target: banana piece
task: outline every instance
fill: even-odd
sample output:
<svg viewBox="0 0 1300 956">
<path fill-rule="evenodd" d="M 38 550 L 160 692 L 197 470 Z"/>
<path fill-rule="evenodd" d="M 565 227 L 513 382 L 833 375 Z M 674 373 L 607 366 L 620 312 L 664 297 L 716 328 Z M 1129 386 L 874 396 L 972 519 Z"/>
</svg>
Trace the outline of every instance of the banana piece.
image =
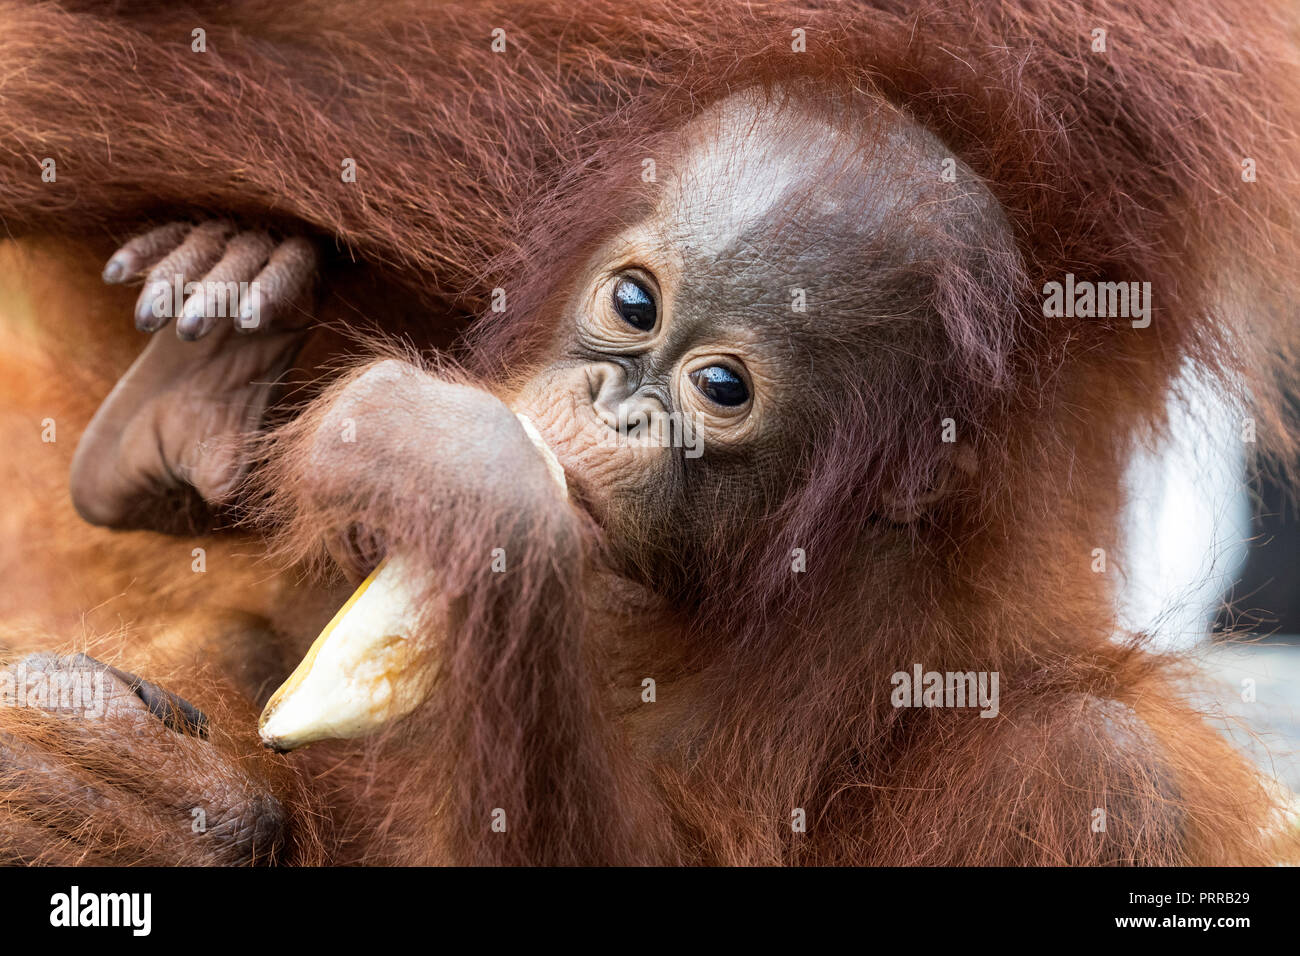
<svg viewBox="0 0 1300 956">
<path fill-rule="evenodd" d="M 349 739 L 367 735 L 413 712 L 429 696 L 436 674 L 437 634 L 430 640 L 416 641 L 421 619 L 409 561 L 390 555 L 369 575 L 323 630 L 299 665 L 268 702 L 259 719 L 259 735 L 264 745 L 282 753 L 323 739 Z M 521 426 L 543 457 L 549 473 L 566 496 L 567 487 L 562 466 L 530 420 L 519 413 Z"/>
<path fill-rule="evenodd" d="M 328 623 L 293 673 L 271 698 L 259 719 L 259 734 L 265 746 L 284 752 L 318 740 L 360 737 L 413 711 L 427 697 L 436 672 L 427 643 L 421 653 L 412 636 L 417 633 L 418 620 L 406 561 L 386 557 Z"/>
</svg>

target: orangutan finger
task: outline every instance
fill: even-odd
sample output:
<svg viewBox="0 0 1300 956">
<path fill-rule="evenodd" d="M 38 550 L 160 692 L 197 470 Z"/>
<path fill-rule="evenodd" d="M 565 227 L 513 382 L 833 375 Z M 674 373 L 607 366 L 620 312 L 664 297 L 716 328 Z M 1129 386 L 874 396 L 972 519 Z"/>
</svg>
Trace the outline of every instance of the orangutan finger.
<svg viewBox="0 0 1300 956">
<path fill-rule="evenodd" d="M 187 222 L 173 222 L 157 228 L 134 238 L 117 250 L 106 263 L 102 276 L 104 283 L 117 284 L 135 278 L 169 252 L 177 247 L 193 228 L 192 224 Z"/>
<path fill-rule="evenodd" d="M 208 718 L 205 713 L 185 699 L 132 673 L 101 662 L 83 653 L 79 653 L 72 656 L 72 662 L 109 674 L 124 684 L 146 707 L 150 713 L 175 732 L 207 739 L 208 735 Z"/>
<path fill-rule="evenodd" d="M 154 332 L 166 324 L 180 306 L 174 293 L 178 278 L 182 289 L 189 276 L 203 275 L 219 260 L 234 227 L 232 223 L 220 219 L 203 223 L 193 229 L 179 246 L 167 255 L 150 270 L 135 310 L 135 325 L 141 331 Z"/>
<path fill-rule="evenodd" d="M 176 332 L 181 339 L 192 341 L 207 334 L 221 316 L 237 316 L 244 300 L 249 297 L 250 280 L 254 279 L 271 254 L 276 244 L 264 232 L 240 232 L 230 239 L 221 258 L 200 284 L 200 289 L 188 298 L 177 321 Z"/>
<path fill-rule="evenodd" d="M 284 241 L 272 252 L 266 265 L 252 282 L 252 295 L 244 297 L 236 327 L 240 331 L 249 332 L 268 327 L 274 321 L 292 327 L 303 323 L 292 319 L 294 307 L 309 294 L 316 277 L 318 260 L 315 248 L 310 241 L 297 237 Z M 303 320 L 310 318 L 304 311 Z"/>
</svg>

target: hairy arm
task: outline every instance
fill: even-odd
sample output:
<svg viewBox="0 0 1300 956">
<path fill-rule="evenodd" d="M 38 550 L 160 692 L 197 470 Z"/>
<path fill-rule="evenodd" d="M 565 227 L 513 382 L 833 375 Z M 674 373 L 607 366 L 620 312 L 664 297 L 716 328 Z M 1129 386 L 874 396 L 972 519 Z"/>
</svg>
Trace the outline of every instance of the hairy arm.
<svg viewBox="0 0 1300 956">
<path fill-rule="evenodd" d="M 391 264 L 439 296 L 462 296 L 476 288 L 484 261 L 502 250 L 516 201 L 541 182 L 573 130 L 599 116 L 602 99 L 612 105 L 619 78 L 600 72 L 612 64 L 583 55 L 601 43 L 606 22 L 561 24 L 568 14 L 545 6 L 503 11 L 491 3 L 443 6 L 402 1 L 358 8 L 346 2 L 316 2 L 288 17 L 275 5 L 238 1 L 195 14 L 158 7 L 72 10 L 7 1 L 0 5 L 0 219 L 8 234 L 85 231 L 102 226 L 134 226 L 148 217 L 200 212 L 296 225 L 334 236 L 367 258 Z M 538 40 L 566 32 L 575 48 L 557 72 L 554 51 Z M 509 27 L 508 53 L 492 52 L 492 30 Z M 53 159 L 55 180 L 43 180 L 41 162 Z M 355 161 L 355 181 L 343 181 L 344 160 Z M 194 50 L 196 27 L 205 30 L 204 51 Z M 603 36 L 619 37 L 630 28 L 624 23 Z"/>
<path fill-rule="evenodd" d="M 591 531 L 583 514 L 569 502 L 513 412 L 490 393 L 387 359 L 361 370 L 329 391 L 305 415 L 278 433 L 262 483 L 271 494 L 270 513 L 291 536 L 291 549 L 304 556 L 359 522 L 419 571 L 420 607 L 449 607 L 449 627 L 426 653 L 436 657 L 439 681 L 427 706 L 410 718 L 408 730 L 424 743 L 408 778 L 413 794 L 446 794 L 446 844 L 458 862 L 563 864 L 653 860 L 662 846 L 644 783 L 602 702 L 585 602 Z M 427 815 L 428 798 L 396 803 Z M 505 831 L 491 829 L 498 811 Z"/>
</svg>

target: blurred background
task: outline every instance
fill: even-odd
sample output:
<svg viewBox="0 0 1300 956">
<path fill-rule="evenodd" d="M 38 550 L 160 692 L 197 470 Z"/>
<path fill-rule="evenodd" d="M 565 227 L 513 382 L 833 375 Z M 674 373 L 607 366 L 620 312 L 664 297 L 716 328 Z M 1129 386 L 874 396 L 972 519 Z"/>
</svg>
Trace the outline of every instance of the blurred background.
<svg viewBox="0 0 1300 956">
<path fill-rule="evenodd" d="M 1160 446 L 1138 454 L 1130 466 L 1120 605 L 1121 621 L 1126 628 L 1148 632 L 1159 649 L 1189 653 L 1198 664 L 1200 677 L 1192 691 L 1196 700 L 1225 733 L 1253 755 L 1262 768 L 1300 795 L 1300 526 L 1293 491 L 1267 475 L 1250 474 L 1241 414 L 1188 372 L 1182 401 L 1172 406 L 1170 433 Z"/>
</svg>

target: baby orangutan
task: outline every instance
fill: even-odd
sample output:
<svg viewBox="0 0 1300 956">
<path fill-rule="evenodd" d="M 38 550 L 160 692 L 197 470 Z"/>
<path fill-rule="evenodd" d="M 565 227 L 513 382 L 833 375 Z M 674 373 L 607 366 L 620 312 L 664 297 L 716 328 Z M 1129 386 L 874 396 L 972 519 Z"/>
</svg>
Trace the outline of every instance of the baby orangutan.
<svg viewBox="0 0 1300 956">
<path fill-rule="evenodd" d="M 639 153 L 591 187 L 590 232 L 557 241 L 553 259 L 519 275 L 532 332 L 492 325 L 472 338 L 465 371 L 385 357 L 347 374 L 258 446 L 263 462 L 251 471 L 248 444 L 216 460 L 190 455 L 196 441 L 254 431 L 302 323 L 279 323 L 310 283 L 308 250 L 214 224 L 152 233 L 113 256 L 106 277 L 212 273 L 225 282 L 273 272 L 275 321 L 245 336 L 186 303 L 167 343 L 147 312 L 136 317 L 156 338 L 96 416 L 78 453 L 72 489 L 82 515 L 104 524 L 138 524 L 140 496 L 187 481 L 212 503 L 240 488 L 294 560 L 351 552 L 356 576 L 372 572 L 381 555 L 335 547 L 360 532 L 401 564 L 404 632 L 364 635 L 384 663 L 363 702 L 370 719 L 334 736 L 386 730 L 366 746 L 375 771 L 365 804 L 350 807 L 348 859 L 478 863 L 1184 863 L 1264 860 L 1264 797 L 1248 766 L 1180 702 L 1160 668 L 1137 647 L 1115 642 L 1107 587 L 1062 556 L 1087 553 L 1105 500 L 1074 500 L 1058 461 L 1035 455 L 1025 436 L 1059 412 L 1011 401 L 1042 382 L 1020 366 L 1028 285 L 1011 226 L 993 192 L 965 166 L 941 178 L 950 150 L 903 112 L 875 96 L 832 102 L 791 92 L 732 94 L 658 144 L 659 182 L 642 181 Z M 994 708 L 897 706 L 893 677 L 926 669 L 999 676 Z M 286 856 L 300 807 L 269 773 L 230 791 L 276 824 L 249 817 L 243 838 L 250 857 Z M 332 762 L 309 750 L 242 758 L 322 771 Z M 327 724 L 340 699 L 296 700 Z M 1043 506 L 1026 520 L 1008 485 Z M 211 741 L 205 760 L 224 768 L 235 758 Z M 192 774 L 189 758 L 161 776 Z"/>
</svg>

